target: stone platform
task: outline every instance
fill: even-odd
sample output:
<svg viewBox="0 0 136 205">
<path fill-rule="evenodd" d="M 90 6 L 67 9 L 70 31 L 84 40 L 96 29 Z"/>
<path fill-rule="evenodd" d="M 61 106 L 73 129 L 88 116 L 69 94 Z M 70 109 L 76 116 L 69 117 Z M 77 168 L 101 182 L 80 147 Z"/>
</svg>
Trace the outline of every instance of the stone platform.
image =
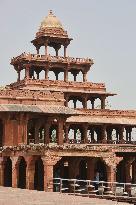
<svg viewBox="0 0 136 205">
<path fill-rule="evenodd" d="M 7 188 L 3 187 L 0 187 L 0 205 L 118 205 L 126 205 L 129 203 L 125 203 L 102 199 L 97 199 L 93 198 L 93 199 L 86 197 L 69 195 L 67 194 L 54 193 L 40 192 L 33 190 Z"/>
</svg>

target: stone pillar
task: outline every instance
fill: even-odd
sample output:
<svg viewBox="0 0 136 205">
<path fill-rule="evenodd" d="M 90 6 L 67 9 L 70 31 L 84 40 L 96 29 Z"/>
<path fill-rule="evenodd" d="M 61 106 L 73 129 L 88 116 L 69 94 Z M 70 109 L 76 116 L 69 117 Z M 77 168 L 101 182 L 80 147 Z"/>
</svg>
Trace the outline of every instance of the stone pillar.
<svg viewBox="0 0 136 205">
<path fill-rule="evenodd" d="M 101 99 L 101 109 L 105 109 L 105 101 L 106 97 L 104 96 L 102 96 Z"/>
<path fill-rule="evenodd" d="M 18 141 L 17 139 L 18 144 L 23 143 L 23 144 L 27 144 L 27 128 L 28 120 L 28 116 L 27 116 L 24 114 L 20 114 L 20 116 L 18 126 L 19 126 L 18 131 Z"/>
<path fill-rule="evenodd" d="M 58 120 L 57 134 L 58 143 L 59 145 L 63 145 L 64 141 L 63 136 L 64 132 L 63 127 L 64 124 L 62 120 Z"/>
<path fill-rule="evenodd" d="M 93 182 L 95 175 L 95 158 L 89 158 L 87 161 L 87 178 L 88 180 L 92 180 Z"/>
<path fill-rule="evenodd" d="M 48 68 L 45 68 L 45 79 L 48 80 L 48 76 L 49 70 Z"/>
<path fill-rule="evenodd" d="M 3 157 L 0 157 L 0 186 L 4 186 L 4 164 Z"/>
<path fill-rule="evenodd" d="M 82 101 L 83 105 L 83 108 L 86 109 L 87 109 L 87 98 L 86 95 L 83 99 L 83 103 Z"/>
<path fill-rule="evenodd" d="M 101 135 L 102 143 L 105 143 L 103 144 L 107 143 L 106 134 L 106 125 L 103 125 L 101 128 Z"/>
<path fill-rule="evenodd" d="M 88 135 L 87 137 L 88 126 L 89 125 L 85 124 L 83 126 L 83 141 L 84 143 L 88 143 Z"/>
<path fill-rule="evenodd" d="M 86 82 L 87 80 L 87 72 L 83 72 L 83 82 Z"/>
<path fill-rule="evenodd" d="M 32 163 L 31 159 L 30 161 L 28 159 L 27 163 L 26 174 L 26 188 L 32 190 L 34 190 L 34 177 L 35 169 L 34 160 Z M 33 160 L 35 159 L 32 159 Z"/>
<path fill-rule="evenodd" d="M 117 186 L 113 183 L 116 182 L 116 166 L 112 165 L 106 167 L 107 171 L 107 182 L 112 182 L 107 185 L 110 187 L 111 187 L 111 191 L 114 191 L 116 189 L 113 187 Z"/>
<path fill-rule="evenodd" d="M 108 143 L 112 143 L 112 132 L 113 128 L 108 128 L 107 131 L 107 141 Z"/>
<path fill-rule="evenodd" d="M 131 177 L 130 172 L 131 164 L 132 162 L 128 160 L 127 160 L 125 164 L 125 171 L 124 169 L 125 173 L 125 178 L 126 176 L 125 182 L 127 183 L 131 183 Z"/>
<path fill-rule="evenodd" d="M 58 50 L 60 49 L 56 48 L 55 50 L 56 52 L 56 56 L 58 56 Z"/>
<path fill-rule="evenodd" d="M 19 83 L 20 79 L 20 72 L 22 71 L 18 70 L 17 72 L 18 74 L 18 78 L 17 80 Z"/>
<path fill-rule="evenodd" d="M 65 106 L 68 107 L 68 96 L 65 96 Z"/>
<path fill-rule="evenodd" d="M 50 142 L 50 131 L 51 123 L 52 122 L 48 121 L 45 123 L 44 130 L 45 130 L 44 135 L 44 142 L 45 144 L 49 144 Z"/>
<path fill-rule="evenodd" d="M 34 139 L 35 142 L 33 143 L 38 144 L 39 142 L 39 123 L 37 122 L 35 126 Z"/>
<path fill-rule="evenodd" d="M 64 81 L 67 82 L 68 82 L 68 70 L 67 68 L 64 72 Z"/>
<path fill-rule="evenodd" d="M 25 72 L 25 78 L 28 79 L 29 79 L 29 75 L 30 65 L 26 65 Z"/>
<path fill-rule="evenodd" d="M 95 132 L 94 127 L 92 127 L 90 128 L 91 138 L 91 142 L 94 143 L 95 142 L 94 135 L 94 130 Z"/>
<path fill-rule="evenodd" d="M 41 48 L 37 47 L 36 48 L 37 54 L 39 54 L 39 49 Z"/>
<path fill-rule="evenodd" d="M 68 143 L 69 141 L 68 135 L 69 131 L 69 125 L 67 124 L 65 124 L 65 142 Z"/>
<path fill-rule="evenodd" d="M 18 157 L 11 157 L 12 163 L 12 186 L 13 188 L 17 188 L 18 186 L 18 169 L 17 171 L 18 167 L 17 165 Z"/>
<path fill-rule="evenodd" d="M 51 192 L 53 192 L 53 166 L 62 158 L 60 157 L 54 156 L 50 156 L 49 152 L 48 154 L 49 155 L 42 158 L 44 165 L 44 191 Z"/>
<path fill-rule="evenodd" d="M 93 110 L 94 108 L 94 104 L 95 100 L 94 97 L 91 101 L 92 107 Z"/>
<path fill-rule="evenodd" d="M 74 109 L 76 109 L 76 99 L 73 99 Z"/>
<path fill-rule="evenodd" d="M 56 77 L 56 80 L 58 80 L 58 78 L 59 72 L 55 71 L 57 72 L 54 72 Z"/>
<path fill-rule="evenodd" d="M 75 82 L 76 80 L 77 73 L 73 73 L 74 79 Z"/>
<path fill-rule="evenodd" d="M 123 140 L 124 137 L 123 132 L 124 132 L 124 128 L 125 127 L 121 126 L 119 128 L 119 143 L 123 143 L 124 142 L 124 138 Z"/>
<path fill-rule="evenodd" d="M 37 79 L 39 79 L 39 72 L 36 72 L 37 75 Z"/>
<path fill-rule="evenodd" d="M 64 45 L 64 57 L 66 57 L 66 51 L 67 47 L 68 46 Z"/>
<path fill-rule="evenodd" d="M 132 183 L 136 184 L 136 161 L 135 159 L 132 165 Z"/>
<path fill-rule="evenodd" d="M 45 46 L 45 56 L 49 55 L 48 54 L 48 45 L 46 41 Z"/>
</svg>

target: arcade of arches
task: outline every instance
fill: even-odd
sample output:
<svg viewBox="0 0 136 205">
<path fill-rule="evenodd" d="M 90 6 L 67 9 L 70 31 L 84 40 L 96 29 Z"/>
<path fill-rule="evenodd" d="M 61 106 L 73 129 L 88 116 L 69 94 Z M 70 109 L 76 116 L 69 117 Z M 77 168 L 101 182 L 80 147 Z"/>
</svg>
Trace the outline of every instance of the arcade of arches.
<svg viewBox="0 0 136 205">
<path fill-rule="evenodd" d="M 8 157 L 4 156 L 6 157 L 1 158 L 0 181 L 0 185 L 8 187 L 16 187 L 24 189 L 33 189 L 41 191 L 43 190 L 48 191 L 57 191 L 56 186 L 53 186 L 53 178 L 77 179 L 90 180 L 94 180 L 95 175 L 96 171 L 100 173 L 100 180 L 105 181 L 116 182 L 114 181 L 130 183 L 131 182 L 136 183 L 136 158 L 130 158 L 132 157 L 125 158 L 117 164 L 116 163 L 116 168 L 111 166 L 107 164 L 104 158 L 90 157 L 57 157 L 52 160 L 48 159 L 48 157 L 37 156 L 25 157 L 22 156 L 18 157 Z M 124 168 L 126 172 L 124 176 Z"/>
</svg>

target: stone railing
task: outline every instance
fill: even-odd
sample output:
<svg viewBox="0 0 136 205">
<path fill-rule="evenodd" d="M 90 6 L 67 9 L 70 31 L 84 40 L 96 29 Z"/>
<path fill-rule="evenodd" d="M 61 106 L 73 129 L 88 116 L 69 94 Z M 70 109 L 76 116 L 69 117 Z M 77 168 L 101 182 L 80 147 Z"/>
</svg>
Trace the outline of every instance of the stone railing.
<svg viewBox="0 0 136 205">
<path fill-rule="evenodd" d="M 38 91 L 24 90 L 6 89 L 2 89 L 4 90 L 0 90 L 0 98 L 13 98 L 11 99 L 15 98 L 17 99 L 22 98 L 37 99 L 48 99 L 61 100 L 59 99 L 63 100 L 64 98 L 63 94 L 58 92 L 55 92 L 53 93 L 49 91 Z"/>
<path fill-rule="evenodd" d="M 50 88 L 55 90 L 60 89 L 63 91 L 63 89 L 68 91 L 70 89 L 74 90 L 72 91 L 78 90 L 80 91 L 81 89 L 85 91 L 101 91 L 105 92 L 106 91 L 105 84 L 103 83 L 97 83 L 85 82 L 81 82 L 69 81 L 67 82 L 59 80 L 54 80 L 56 81 L 50 80 L 40 80 L 32 79 L 28 79 L 26 80 L 22 80 L 18 82 L 13 83 L 9 86 L 14 88 L 21 87 L 29 85 L 27 86 L 37 86 Z"/>
<path fill-rule="evenodd" d="M 123 117 L 121 116 L 128 117 L 136 117 L 136 111 L 134 110 L 115 110 L 103 109 L 97 110 L 99 109 L 85 109 L 79 108 L 81 109 L 77 109 L 79 114 L 91 115 L 94 116 L 94 115 L 97 116 L 109 116 L 107 117 L 114 116 L 118 116 Z"/>
<path fill-rule="evenodd" d="M 15 62 L 23 60 L 28 61 L 34 61 L 32 60 L 40 61 L 44 61 L 58 63 L 66 63 L 71 64 L 69 63 L 82 64 L 93 64 L 93 60 L 89 58 L 78 58 L 68 57 L 56 56 L 46 55 L 48 56 L 36 54 L 24 53 L 22 53 L 22 54 L 14 58 L 14 56 L 11 60 L 11 64 L 14 65 L 14 63 L 17 63 Z"/>
</svg>

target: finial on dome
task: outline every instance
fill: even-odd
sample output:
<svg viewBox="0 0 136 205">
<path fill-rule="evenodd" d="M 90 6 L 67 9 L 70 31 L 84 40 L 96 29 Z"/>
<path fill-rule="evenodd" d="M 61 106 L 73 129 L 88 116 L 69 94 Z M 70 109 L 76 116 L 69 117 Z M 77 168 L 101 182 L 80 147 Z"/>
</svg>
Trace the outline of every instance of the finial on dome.
<svg viewBox="0 0 136 205">
<path fill-rule="evenodd" d="M 53 11 L 51 10 L 49 10 L 49 15 L 53 15 Z"/>
</svg>

